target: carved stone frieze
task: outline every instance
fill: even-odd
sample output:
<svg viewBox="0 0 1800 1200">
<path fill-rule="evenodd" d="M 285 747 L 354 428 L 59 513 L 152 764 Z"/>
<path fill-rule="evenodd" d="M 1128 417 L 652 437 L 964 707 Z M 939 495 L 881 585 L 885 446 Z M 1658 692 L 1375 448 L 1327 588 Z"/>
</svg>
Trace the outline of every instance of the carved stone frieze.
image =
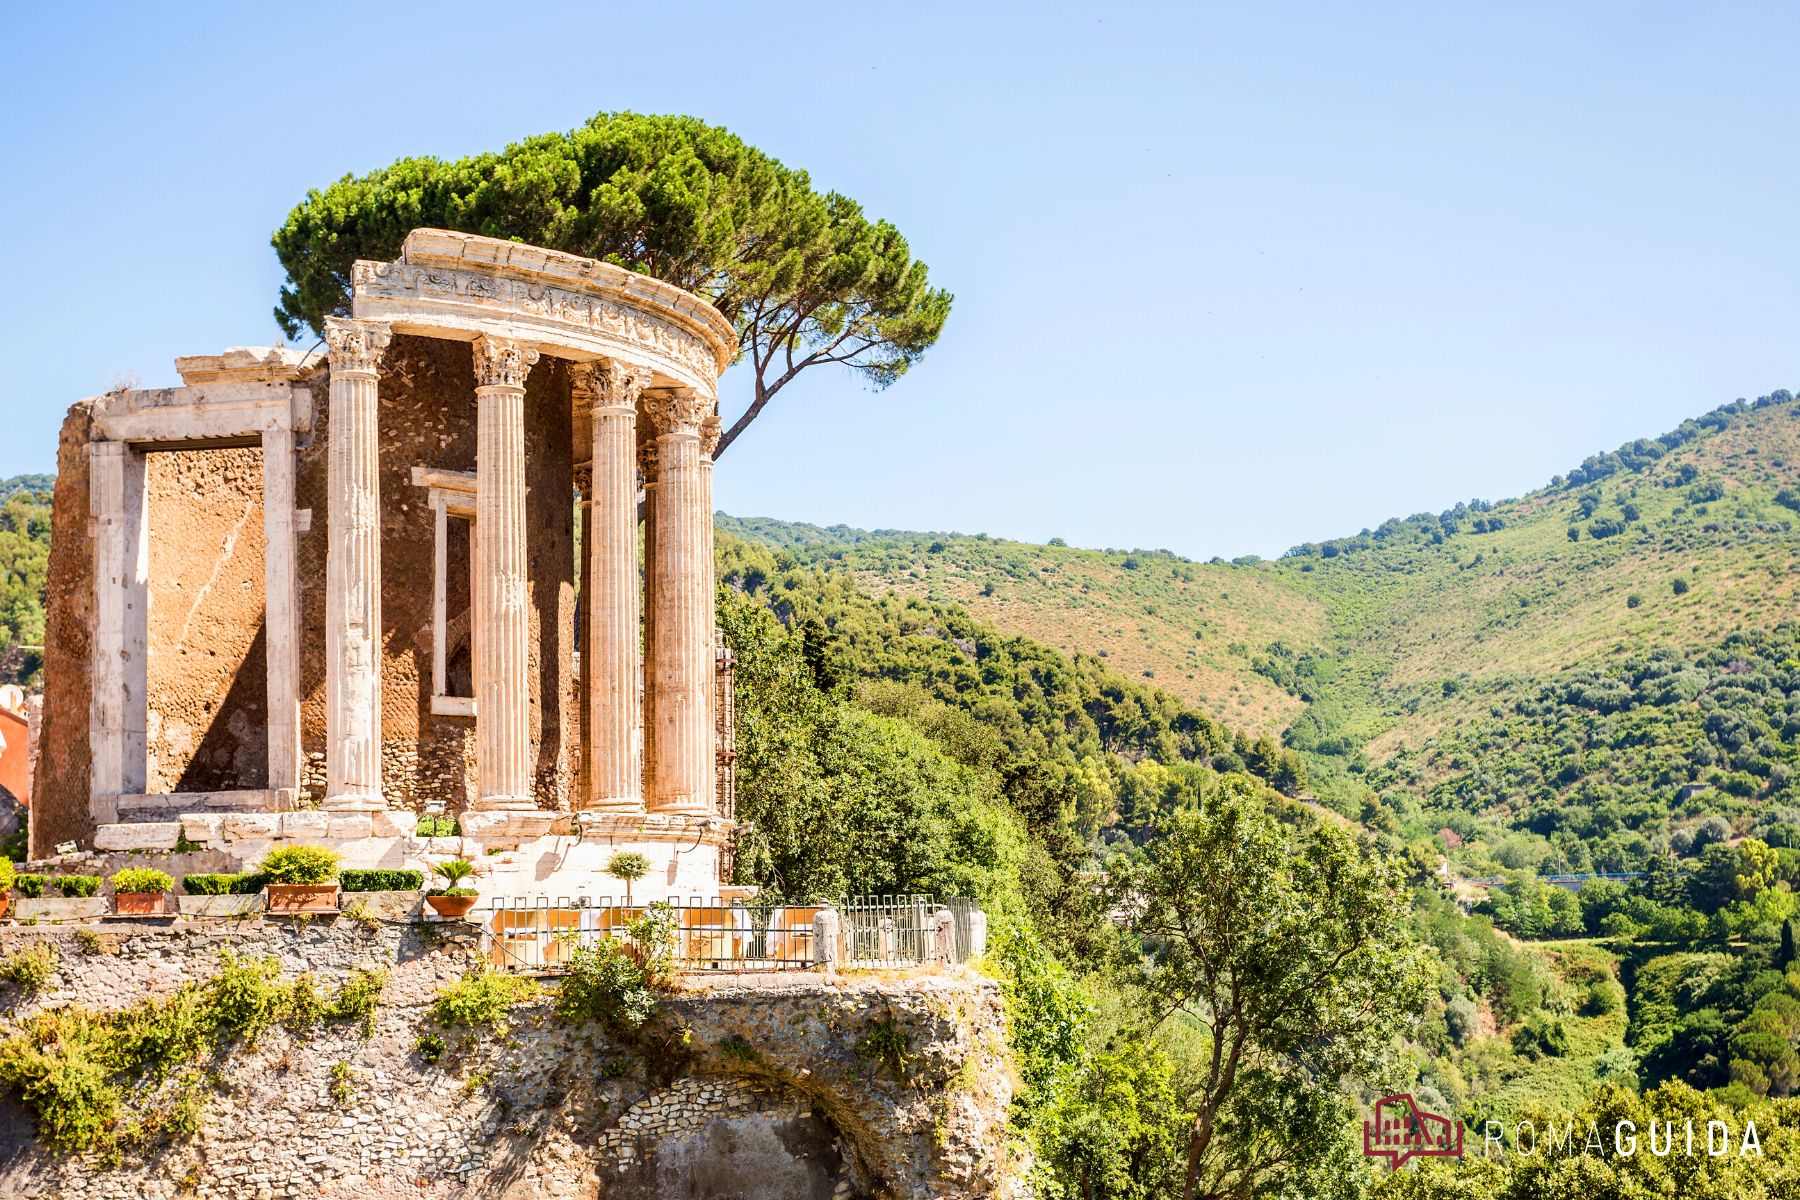
<svg viewBox="0 0 1800 1200">
<path fill-rule="evenodd" d="M 547 284 L 436 265 L 359 261 L 353 265 L 352 278 L 357 298 L 446 301 L 488 310 L 503 320 L 510 312 L 537 317 L 561 324 L 587 329 L 608 338 L 641 347 L 651 356 L 675 361 L 697 380 L 716 380 L 721 367 L 717 355 L 702 339 L 673 322 L 605 298 Z"/>
</svg>

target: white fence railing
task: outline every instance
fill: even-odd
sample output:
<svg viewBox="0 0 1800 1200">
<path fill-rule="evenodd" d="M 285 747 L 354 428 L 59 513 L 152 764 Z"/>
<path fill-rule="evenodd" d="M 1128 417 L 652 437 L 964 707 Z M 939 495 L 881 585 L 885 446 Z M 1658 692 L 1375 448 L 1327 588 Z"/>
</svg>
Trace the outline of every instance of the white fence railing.
<svg viewBox="0 0 1800 1200">
<path fill-rule="evenodd" d="M 854 898 L 809 904 L 769 904 L 690 897 L 643 903 L 609 897 L 497 898 L 470 915 L 482 925 L 482 954 L 493 966 L 520 971 L 555 972 L 566 968 L 577 948 L 610 939 L 647 953 L 661 949 L 677 972 L 861 969 L 964 962 L 985 952 L 986 916 L 972 900 L 908 895 Z"/>
</svg>

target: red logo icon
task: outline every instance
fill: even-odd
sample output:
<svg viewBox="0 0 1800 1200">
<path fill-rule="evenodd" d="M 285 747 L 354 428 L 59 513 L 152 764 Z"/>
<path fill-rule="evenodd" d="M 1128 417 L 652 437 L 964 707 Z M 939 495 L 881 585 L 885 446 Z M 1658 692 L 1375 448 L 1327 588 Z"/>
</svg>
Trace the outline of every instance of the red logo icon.
<svg viewBox="0 0 1800 1200">
<path fill-rule="evenodd" d="M 1463 1130 L 1459 1122 L 1420 1109 L 1410 1093 L 1387 1096 L 1375 1103 L 1371 1118 L 1363 1123 L 1364 1155 L 1370 1157 L 1389 1157 L 1395 1170 L 1412 1157 L 1460 1157 L 1463 1152 Z"/>
</svg>

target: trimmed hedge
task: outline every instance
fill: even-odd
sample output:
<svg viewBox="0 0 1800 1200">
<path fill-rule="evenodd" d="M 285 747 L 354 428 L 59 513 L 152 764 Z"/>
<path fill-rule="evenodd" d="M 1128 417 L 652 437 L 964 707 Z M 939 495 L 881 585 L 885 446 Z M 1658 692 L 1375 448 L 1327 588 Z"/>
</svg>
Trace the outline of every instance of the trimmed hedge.
<svg viewBox="0 0 1800 1200">
<path fill-rule="evenodd" d="M 84 898 L 93 897 L 98 893 L 101 881 L 100 875 L 89 875 L 71 874 L 57 877 L 55 881 L 63 896 L 73 898 Z"/>
<path fill-rule="evenodd" d="M 415 870 L 376 869 L 343 869 L 339 876 L 339 887 L 343 892 L 420 891 L 424 882 L 423 872 Z"/>
<path fill-rule="evenodd" d="M 199 873 L 184 876 L 182 882 L 183 890 L 190 895 L 227 895 L 257 894 L 265 885 L 266 881 L 260 873 L 226 874 L 215 874 Z"/>
<path fill-rule="evenodd" d="M 22 896 L 33 899 L 42 897 L 49 879 L 46 875 L 31 873 L 17 873 L 14 878 L 13 889 Z"/>
</svg>

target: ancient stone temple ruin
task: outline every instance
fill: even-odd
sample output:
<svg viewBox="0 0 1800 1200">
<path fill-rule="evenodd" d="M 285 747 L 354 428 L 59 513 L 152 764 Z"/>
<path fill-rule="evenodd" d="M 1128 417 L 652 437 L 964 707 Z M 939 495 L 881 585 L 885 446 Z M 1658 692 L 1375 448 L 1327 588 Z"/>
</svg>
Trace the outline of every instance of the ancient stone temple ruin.
<svg viewBox="0 0 1800 1200">
<path fill-rule="evenodd" d="M 74 843 L 83 850 L 211 851 L 241 870 L 278 844 L 330 844 L 349 866 L 415 867 L 451 851 L 478 862 L 500 851 L 482 891 L 508 895 L 584 893 L 621 848 L 647 855 L 651 893 L 716 892 L 731 835 L 729 657 L 719 646 L 713 617 L 712 452 L 719 438 L 716 380 L 737 353 L 733 327 L 708 303 L 674 286 L 594 260 L 480 236 L 415 229 L 394 261 L 355 264 L 349 316 L 329 319 L 320 349 L 238 349 L 176 360 L 183 387 L 119 390 L 74 405 L 63 427 L 56 492 L 43 736 L 31 827 L 34 858 Z M 462 844 L 417 836 L 423 812 L 458 818 Z"/>
</svg>

